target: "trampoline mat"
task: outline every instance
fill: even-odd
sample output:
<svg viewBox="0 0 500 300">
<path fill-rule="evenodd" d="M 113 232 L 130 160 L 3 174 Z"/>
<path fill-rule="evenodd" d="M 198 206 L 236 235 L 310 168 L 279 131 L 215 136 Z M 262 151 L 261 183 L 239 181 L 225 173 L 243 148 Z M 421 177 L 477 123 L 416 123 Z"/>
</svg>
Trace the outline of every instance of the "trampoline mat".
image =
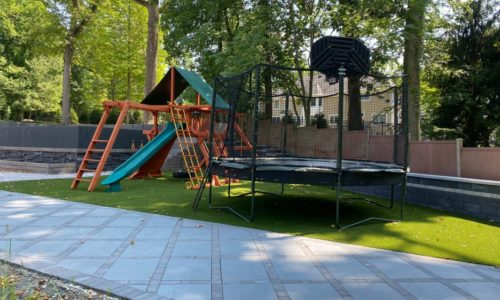
<svg viewBox="0 0 500 300">
<path fill-rule="evenodd" d="M 342 162 L 341 177 L 337 171 L 337 160 L 304 158 L 294 157 L 258 157 L 255 161 L 255 179 L 258 181 L 264 181 L 286 183 L 295 183 L 329 185 L 335 185 L 339 177 L 340 177 L 343 185 L 372 185 L 395 184 L 401 183 L 406 174 L 403 167 L 395 164 L 375 162 L 344 160 Z M 241 158 L 221 158 L 213 160 L 212 165 L 214 174 L 233 178 L 244 179 L 251 179 L 252 167 L 252 162 L 251 158 Z"/>
</svg>

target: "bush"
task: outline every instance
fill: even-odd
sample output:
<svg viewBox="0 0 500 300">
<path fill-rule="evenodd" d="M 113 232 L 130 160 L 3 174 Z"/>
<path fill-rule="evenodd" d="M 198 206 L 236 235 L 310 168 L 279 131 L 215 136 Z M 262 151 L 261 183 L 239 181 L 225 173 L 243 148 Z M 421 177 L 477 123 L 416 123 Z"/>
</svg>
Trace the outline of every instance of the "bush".
<svg viewBox="0 0 500 300">
<path fill-rule="evenodd" d="M 103 111 L 102 109 L 93 109 L 88 115 L 88 120 L 87 120 L 89 124 L 98 124 L 101 118 Z"/>
<path fill-rule="evenodd" d="M 287 114 L 289 115 L 283 117 L 282 120 L 283 123 L 286 124 L 297 124 L 297 120 L 290 114 Z"/>
<path fill-rule="evenodd" d="M 106 122 L 106 124 L 116 124 L 116 122 L 120 113 L 120 110 L 117 108 L 113 108 L 110 112 Z M 99 121 L 96 123 L 97 124 Z"/>
<path fill-rule="evenodd" d="M 311 122 L 311 123 L 314 127 L 314 124 L 318 129 L 327 128 L 328 128 L 328 122 L 326 118 L 325 117 L 324 113 L 320 113 L 315 115 L 314 116 Z"/>
<path fill-rule="evenodd" d="M 71 108 L 70 113 L 71 124 L 78 124 L 79 122 L 78 114 L 76 112 L 73 108 Z"/>
<path fill-rule="evenodd" d="M 142 122 L 142 112 L 137 110 L 134 110 L 129 112 L 129 124 L 141 124 Z"/>
</svg>

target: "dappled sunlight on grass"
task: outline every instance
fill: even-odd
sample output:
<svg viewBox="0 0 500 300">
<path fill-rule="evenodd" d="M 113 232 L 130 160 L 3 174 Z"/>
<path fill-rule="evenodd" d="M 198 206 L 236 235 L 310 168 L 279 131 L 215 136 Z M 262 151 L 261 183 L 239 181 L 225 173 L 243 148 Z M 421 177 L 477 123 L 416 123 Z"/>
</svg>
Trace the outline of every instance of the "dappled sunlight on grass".
<svg viewBox="0 0 500 300">
<path fill-rule="evenodd" d="M 41 181 L 0 183 L 0 189 L 119 208 L 148 212 L 178 217 L 195 219 L 255 228 L 321 239 L 348 243 L 378 248 L 499 266 L 500 262 L 500 227 L 496 224 L 458 216 L 443 212 L 411 205 L 405 205 L 404 221 L 395 223 L 373 223 L 339 231 L 333 227 L 335 215 L 335 191 L 327 187 L 300 185 L 285 185 L 285 195 L 281 196 L 259 194 L 255 197 L 256 213 L 254 223 L 248 223 L 223 210 L 212 210 L 208 208 L 206 191 L 197 212 L 190 210 L 196 191 L 186 190 L 184 180 L 168 177 L 144 180 L 122 180 L 123 191 L 116 193 L 105 192 L 105 187 L 100 187 L 93 193 L 87 192 L 85 184 L 81 184 L 78 190 L 70 190 L 71 179 L 45 180 Z M 394 219 L 398 217 L 399 208 L 397 204 L 393 210 L 386 210 L 362 201 L 345 201 L 341 203 L 341 221 L 345 224 L 372 216 Z M 245 214 L 250 210 L 250 196 L 228 198 L 226 187 L 213 188 L 213 206 L 231 206 Z M 251 191 L 248 182 L 232 183 L 231 194 L 236 195 Z M 256 190 L 277 193 L 282 189 L 279 184 L 257 183 Z M 387 200 L 378 198 L 374 200 L 387 205 Z M 352 193 L 345 193 L 345 197 L 353 197 Z"/>
</svg>

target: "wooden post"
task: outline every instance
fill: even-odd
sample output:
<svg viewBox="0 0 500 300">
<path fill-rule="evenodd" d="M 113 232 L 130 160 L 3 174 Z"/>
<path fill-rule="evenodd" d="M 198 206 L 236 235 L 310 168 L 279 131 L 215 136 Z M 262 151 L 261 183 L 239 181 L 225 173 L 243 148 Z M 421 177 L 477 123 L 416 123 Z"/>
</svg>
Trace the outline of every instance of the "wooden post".
<svg viewBox="0 0 500 300">
<path fill-rule="evenodd" d="M 175 88 L 174 79 L 175 81 L 175 76 L 174 71 L 175 73 L 175 67 L 172 66 L 171 68 L 170 85 L 170 104 L 173 104 L 175 99 L 175 94 L 174 90 Z"/>
<path fill-rule="evenodd" d="M 153 134 L 152 138 L 156 137 L 157 134 L 158 136 L 158 112 L 153 112 Z"/>
<path fill-rule="evenodd" d="M 462 138 L 458 138 L 457 140 L 456 138 L 456 169 L 457 177 L 461 177 L 461 154 L 463 146 L 463 140 Z"/>
<path fill-rule="evenodd" d="M 92 179 L 90 185 L 89 183 L 88 191 L 91 192 L 94 190 L 98 183 L 101 174 L 103 170 L 106 163 L 107 159 L 111 152 L 112 148 L 127 114 L 130 106 L 129 101 L 123 102 L 123 107 L 121 107 L 121 111 L 116 123 L 110 136 L 106 146 L 103 152 L 93 178 Z"/>
</svg>

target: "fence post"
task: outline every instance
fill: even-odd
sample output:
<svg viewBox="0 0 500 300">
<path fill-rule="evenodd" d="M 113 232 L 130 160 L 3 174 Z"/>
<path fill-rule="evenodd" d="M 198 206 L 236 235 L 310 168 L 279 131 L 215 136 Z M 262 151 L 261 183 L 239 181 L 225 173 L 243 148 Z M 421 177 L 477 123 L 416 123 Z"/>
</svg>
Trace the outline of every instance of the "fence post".
<svg viewBox="0 0 500 300">
<path fill-rule="evenodd" d="M 463 146 L 463 140 L 462 138 L 458 138 L 457 140 L 456 138 L 456 169 L 457 177 L 461 177 L 461 154 Z"/>
</svg>

